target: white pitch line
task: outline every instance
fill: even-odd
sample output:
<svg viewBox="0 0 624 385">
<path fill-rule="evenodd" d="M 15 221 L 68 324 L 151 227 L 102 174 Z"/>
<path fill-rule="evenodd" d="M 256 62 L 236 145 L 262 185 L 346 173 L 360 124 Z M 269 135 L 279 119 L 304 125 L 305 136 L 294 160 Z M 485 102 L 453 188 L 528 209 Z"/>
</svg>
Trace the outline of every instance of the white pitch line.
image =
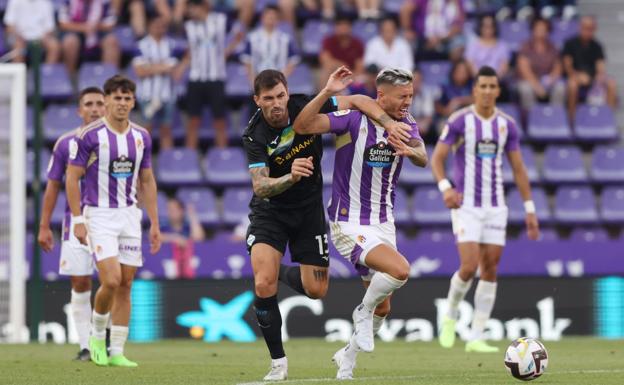
<svg viewBox="0 0 624 385">
<path fill-rule="evenodd" d="M 433 377 L 437 378 L 446 377 L 457 377 L 457 375 L 445 374 L 431 374 L 429 375 L 416 375 L 394 376 L 380 376 L 358 377 L 353 378 L 350 382 L 377 380 L 399 380 L 420 379 L 424 379 Z M 306 378 L 302 379 L 294 379 L 275 382 L 265 382 L 261 381 L 257 382 L 252 382 L 238 383 L 235 385 L 261 385 L 280 384 L 299 383 L 322 382 L 328 382 L 339 381 L 335 378 Z M 624 373 L 624 369 L 588 369 L 586 370 L 558 371 L 546 371 L 546 375 L 551 374 L 590 374 L 613 373 Z M 475 373 L 469 375 L 472 377 L 480 377 L 491 376 L 491 373 Z"/>
</svg>

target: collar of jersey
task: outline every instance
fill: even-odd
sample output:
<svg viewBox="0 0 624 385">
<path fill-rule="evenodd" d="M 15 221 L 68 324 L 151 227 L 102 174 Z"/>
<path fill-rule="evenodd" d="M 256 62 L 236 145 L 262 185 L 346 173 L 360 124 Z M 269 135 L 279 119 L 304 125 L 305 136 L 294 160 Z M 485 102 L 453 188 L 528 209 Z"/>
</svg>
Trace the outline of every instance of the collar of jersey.
<svg viewBox="0 0 624 385">
<path fill-rule="evenodd" d="M 112 129 L 109 123 L 106 118 L 107 117 L 103 117 L 102 120 L 104 123 L 106 128 L 115 135 L 118 136 L 125 136 L 130 131 L 131 127 L 130 121 L 128 121 L 128 126 L 124 132 L 122 133 L 117 132 L 116 130 Z"/>
<path fill-rule="evenodd" d="M 472 112 L 480 119 L 483 121 L 488 122 L 493 121 L 496 116 L 498 112 L 498 108 L 496 107 L 495 106 L 494 111 L 490 118 L 486 118 L 482 116 L 478 113 L 474 104 L 471 107 Z"/>
</svg>

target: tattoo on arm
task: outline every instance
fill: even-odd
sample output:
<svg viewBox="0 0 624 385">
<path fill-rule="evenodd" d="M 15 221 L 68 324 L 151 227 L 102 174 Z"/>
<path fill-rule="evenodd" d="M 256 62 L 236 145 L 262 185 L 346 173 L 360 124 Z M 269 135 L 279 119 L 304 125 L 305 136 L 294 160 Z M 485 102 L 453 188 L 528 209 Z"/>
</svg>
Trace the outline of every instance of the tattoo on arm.
<svg viewBox="0 0 624 385">
<path fill-rule="evenodd" d="M 385 124 L 393 120 L 387 113 L 384 113 L 376 119 L 382 126 L 385 126 Z"/>
<path fill-rule="evenodd" d="M 316 281 L 326 281 L 328 273 L 327 270 L 313 270 L 313 274 Z"/>
<path fill-rule="evenodd" d="M 273 178 L 269 177 L 269 167 L 259 167 L 250 169 L 254 191 L 257 196 L 263 198 L 268 198 L 280 194 L 295 184 L 291 179 L 291 175 L 287 174 L 278 178 Z"/>
</svg>

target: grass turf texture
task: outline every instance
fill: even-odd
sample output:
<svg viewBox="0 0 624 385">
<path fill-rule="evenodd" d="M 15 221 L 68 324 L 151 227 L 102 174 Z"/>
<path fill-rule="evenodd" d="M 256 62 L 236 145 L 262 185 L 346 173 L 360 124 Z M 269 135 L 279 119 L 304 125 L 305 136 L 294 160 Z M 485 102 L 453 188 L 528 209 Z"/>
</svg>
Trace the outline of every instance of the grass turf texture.
<svg viewBox="0 0 624 385">
<path fill-rule="evenodd" d="M 72 362 L 78 347 L 67 345 L 0 345 L 0 384 L 7 384 L 146 384 L 209 384 L 214 385 L 237 384 L 260 385 L 269 368 L 269 359 L 264 343 L 238 344 L 227 342 L 211 344 L 190 340 L 170 340 L 151 344 L 129 344 L 126 349 L 126 356 L 140 364 L 137 369 L 96 367 L 93 363 Z M 494 354 L 468 354 L 463 351 L 463 342 L 450 349 L 442 349 L 436 343 L 402 342 L 384 343 L 377 340 L 375 351 L 370 354 L 360 354 L 355 372 L 355 384 L 521 384 L 505 371 L 503 357 L 507 342 L 496 343 L 502 351 Z M 623 342 L 588 338 L 566 338 L 559 342 L 545 342 L 549 355 L 549 366 L 545 374 L 533 384 L 624 384 L 624 346 Z M 285 344 L 289 360 L 289 379 L 285 384 L 346 384 L 333 380 L 337 371 L 330 360 L 333 354 L 343 344 L 326 342 L 319 339 L 294 339 Z"/>
</svg>

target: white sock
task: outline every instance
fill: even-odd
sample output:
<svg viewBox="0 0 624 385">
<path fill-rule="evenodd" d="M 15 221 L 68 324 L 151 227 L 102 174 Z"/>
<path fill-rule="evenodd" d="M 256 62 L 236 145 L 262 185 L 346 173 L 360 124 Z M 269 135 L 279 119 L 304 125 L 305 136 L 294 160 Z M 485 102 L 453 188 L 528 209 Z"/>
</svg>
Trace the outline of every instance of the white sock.
<svg viewBox="0 0 624 385">
<path fill-rule="evenodd" d="M 91 335 L 97 339 L 101 339 L 101 340 L 105 339 L 106 331 L 106 326 L 108 322 L 109 316 L 110 318 L 110 313 L 100 314 L 93 310 L 92 316 Z"/>
<path fill-rule="evenodd" d="M 112 317 L 113 316 L 109 317 L 106 327 L 106 329 L 110 330 L 112 326 Z"/>
<path fill-rule="evenodd" d="M 287 358 L 285 355 L 284 357 L 277 359 L 272 359 L 272 367 L 278 366 L 282 365 L 287 367 L 288 363 Z"/>
<path fill-rule="evenodd" d="M 472 284 L 473 280 L 463 281 L 460 277 L 457 270 L 453 275 L 450 281 L 450 285 L 447 297 L 448 309 L 447 313 L 447 317 L 457 320 L 458 316 L 458 308 L 459 304 L 464 298 L 467 292 L 470 288 Z"/>
<path fill-rule="evenodd" d="M 360 350 L 355 340 L 355 334 L 352 334 L 352 335 L 349 342 L 345 348 L 345 358 L 355 361 L 358 353 Z"/>
<path fill-rule="evenodd" d="M 382 326 L 386 318 L 385 316 L 383 317 L 377 315 L 373 315 L 373 336 L 374 334 L 375 336 Z"/>
<path fill-rule="evenodd" d="M 380 303 L 397 289 L 403 286 L 408 280 L 399 280 L 385 273 L 378 272 L 375 273 L 365 294 L 362 302 L 367 309 L 372 312 L 376 307 Z"/>
<path fill-rule="evenodd" d="M 91 291 L 83 292 L 76 292 L 72 289 L 71 294 L 71 309 L 78 336 L 80 346 L 80 350 L 88 349 L 88 342 L 91 324 L 91 315 L 92 311 L 91 306 Z"/>
<path fill-rule="evenodd" d="M 129 327 L 125 326 L 111 325 L 110 348 L 110 356 L 123 355 L 124 346 L 128 335 L 128 328 Z"/>
<path fill-rule="evenodd" d="M 490 317 L 496 298 L 497 282 L 491 282 L 480 279 L 476 287 L 474 303 L 474 311 L 472 323 L 471 337 L 470 340 L 478 340 L 483 339 L 483 332 L 487 322 Z"/>
</svg>

